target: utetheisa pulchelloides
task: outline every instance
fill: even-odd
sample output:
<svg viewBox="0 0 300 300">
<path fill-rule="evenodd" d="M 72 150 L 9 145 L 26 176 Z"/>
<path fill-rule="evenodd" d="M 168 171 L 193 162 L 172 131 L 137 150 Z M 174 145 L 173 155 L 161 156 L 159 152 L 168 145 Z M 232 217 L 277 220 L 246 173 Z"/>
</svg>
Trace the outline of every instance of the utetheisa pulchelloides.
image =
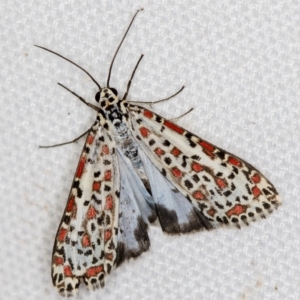
<svg viewBox="0 0 300 300">
<path fill-rule="evenodd" d="M 70 62 L 85 72 L 99 88 L 95 98 L 100 107 L 91 104 L 61 84 L 65 88 L 87 105 L 97 111 L 97 119 L 87 133 L 87 137 L 79 161 L 65 210 L 55 238 L 52 261 L 52 277 L 54 285 L 62 296 L 76 296 L 81 280 L 92 290 L 104 286 L 106 275 L 126 260 L 137 257 L 150 248 L 150 242 L 147 230 L 148 224 L 158 219 L 163 231 L 172 234 L 186 233 L 204 229 L 212 229 L 223 225 L 239 227 L 252 221 L 265 217 L 281 204 L 276 188 L 255 168 L 236 156 L 211 144 L 172 122 L 133 102 L 126 100 L 134 74 L 142 57 L 141 56 L 131 76 L 124 97 L 119 100 L 117 91 L 109 85 L 112 66 L 118 52 L 138 12 L 137 10 L 112 60 L 107 81 L 107 87 L 102 88 L 88 72 L 70 60 L 46 48 L 38 47 L 53 53 Z"/>
</svg>

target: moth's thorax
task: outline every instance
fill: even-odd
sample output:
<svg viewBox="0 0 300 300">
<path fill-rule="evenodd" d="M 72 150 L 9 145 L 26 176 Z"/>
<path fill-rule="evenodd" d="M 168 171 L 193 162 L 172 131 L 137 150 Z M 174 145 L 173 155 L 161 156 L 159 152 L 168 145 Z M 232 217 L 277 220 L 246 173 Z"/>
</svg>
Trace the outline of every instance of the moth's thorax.
<svg viewBox="0 0 300 300">
<path fill-rule="evenodd" d="M 122 133 L 121 132 L 125 129 L 122 129 L 124 126 L 128 117 L 127 110 L 125 107 L 126 100 L 120 100 L 117 95 L 117 91 L 112 88 L 104 88 L 96 95 L 96 99 L 100 104 L 97 120 L 100 121 L 100 125 L 106 129 L 110 128 L 110 130 Z"/>
</svg>

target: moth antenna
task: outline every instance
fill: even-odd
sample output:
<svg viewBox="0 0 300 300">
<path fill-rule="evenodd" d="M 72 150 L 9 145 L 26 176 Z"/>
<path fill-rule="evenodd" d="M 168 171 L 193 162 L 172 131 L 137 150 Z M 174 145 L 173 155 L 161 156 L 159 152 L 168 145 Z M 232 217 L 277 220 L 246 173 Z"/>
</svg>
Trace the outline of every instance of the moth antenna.
<svg viewBox="0 0 300 300">
<path fill-rule="evenodd" d="M 113 57 L 112 61 L 110 65 L 107 81 L 107 86 L 109 89 L 109 83 L 111 75 L 112 68 L 116 57 L 121 46 L 130 29 L 133 22 L 136 16 L 139 12 L 143 10 L 143 8 L 138 10 L 137 11 L 133 17 L 123 37 Z"/>
<path fill-rule="evenodd" d="M 36 45 L 33 46 L 40 48 L 49 52 L 56 55 L 65 60 L 69 62 L 77 67 L 87 74 L 98 87 L 100 91 L 101 90 L 101 86 L 99 84 L 93 77 L 90 73 L 85 70 L 85 69 L 74 62 L 58 53 L 44 47 Z"/>
</svg>

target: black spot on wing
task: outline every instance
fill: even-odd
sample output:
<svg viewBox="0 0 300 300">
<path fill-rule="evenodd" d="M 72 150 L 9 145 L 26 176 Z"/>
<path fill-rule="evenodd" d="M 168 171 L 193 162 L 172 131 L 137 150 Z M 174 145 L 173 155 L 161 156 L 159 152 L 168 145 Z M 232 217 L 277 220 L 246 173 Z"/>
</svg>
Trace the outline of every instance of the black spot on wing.
<svg viewBox="0 0 300 300">
<path fill-rule="evenodd" d="M 78 186 L 77 191 L 77 197 L 80 198 L 82 197 L 82 188 L 81 190 Z"/>
<path fill-rule="evenodd" d="M 220 150 L 215 154 L 222 160 L 226 159 L 225 158 L 225 152 Z"/>
<path fill-rule="evenodd" d="M 223 195 L 227 197 L 228 197 L 232 194 L 231 191 L 227 190 L 229 191 L 224 192 Z"/>
<path fill-rule="evenodd" d="M 161 117 L 156 115 L 156 121 L 159 123 L 161 123 L 162 119 Z"/>
<path fill-rule="evenodd" d="M 52 276 L 52 282 L 54 286 L 56 286 L 56 281 L 57 281 L 58 274 L 56 273 L 54 274 L 54 276 Z M 60 275 L 62 275 L 60 274 Z M 61 277 L 62 277 L 62 276 Z"/>
<path fill-rule="evenodd" d="M 106 159 L 103 161 L 104 166 L 105 164 L 106 166 L 111 164 L 111 161 L 110 161 Z"/>
<path fill-rule="evenodd" d="M 69 225 L 71 220 L 70 216 L 66 215 L 63 217 L 63 222 L 67 225 Z"/>
<path fill-rule="evenodd" d="M 92 264 L 96 264 L 98 261 L 99 260 L 95 257 L 93 257 Z"/>
<path fill-rule="evenodd" d="M 189 158 L 187 156 L 183 155 L 182 159 L 183 161 L 182 165 L 181 163 L 182 167 L 186 168 L 185 167 L 187 166 L 187 162 L 185 161 Z"/>
<path fill-rule="evenodd" d="M 264 188 L 262 189 L 263 193 L 267 196 L 272 194 L 267 190 L 267 189 Z"/>
<path fill-rule="evenodd" d="M 170 146 L 170 142 L 167 140 L 166 139 L 163 143 L 163 145 L 167 147 Z"/>
<path fill-rule="evenodd" d="M 238 174 L 239 172 L 238 168 L 234 166 L 232 166 L 232 169 L 235 174 Z"/>
<path fill-rule="evenodd" d="M 191 140 L 189 140 L 189 143 L 192 148 L 195 148 L 196 147 L 196 143 Z"/>
<path fill-rule="evenodd" d="M 151 139 L 149 142 L 149 146 L 151 146 L 155 144 L 155 140 Z"/>
<path fill-rule="evenodd" d="M 197 183 L 201 180 L 200 179 L 197 174 L 195 174 L 192 176 L 192 180 L 193 179 L 195 183 Z"/>
<path fill-rule="evenodd" d="M 79 186 L 79 181 L 78 180 L 74 180 L 73 184 L 73 188 L 78 188 Z"/>
<path fill-rule="evenodd" d="M 170 165 L 172 161 L 169 157 L 166 157 L 164 160 L 167 165 Z"/>
<path fill-rule="evenodd" d="M 69 292 L 73 292 L 74 289 L 71 283 L 70 282 L 67 286 L 66 290 Z"/>
<path fill-rule="evenodd" d="M 200 159 L 201 158 L 197 155 L 194 155 L 190 157 L 193 159 L 199 161 Z"/>
<path fill-rule="evenodd" d="M 185 180 L 184 183 L 186 187 L 190 190 L 192 187 L 193 189 L 193 183 L 192 185 L 191 181 L 187 180 Z"/>
<path fill-rule="evenodd" d="M 104 191 L 109 192 L 111 189 L 111 187 L 107 185 L 104 186 Z"/>
<path fill-rule="evenodd" d="M 192 138 L 192 134 L 190 132 L 186 132 L 185 135 L 187 139 L 191 139 Z"/>
<path fill-rule="evenodd" d="M 228 179 L 234 179 L 235 176 L 234 173 L 231 173 L 228 177 Z"/>
<path fill-rule="evenodd" d="M 249 180 L 250 182 L 250 176 L 248 175 L 250 175 L 248 171 L 242 171 L 242 172 L 245 176 L 248 182 Z"/>
</svg>

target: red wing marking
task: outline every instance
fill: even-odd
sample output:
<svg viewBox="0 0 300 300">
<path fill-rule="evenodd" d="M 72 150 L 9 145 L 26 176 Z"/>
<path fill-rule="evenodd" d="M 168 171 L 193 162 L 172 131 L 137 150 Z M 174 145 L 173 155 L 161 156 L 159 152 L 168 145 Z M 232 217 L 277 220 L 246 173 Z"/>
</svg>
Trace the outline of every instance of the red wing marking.
<svg viewBox="0 0 300 300">
<path fill-rule="evenodd" d="M 216 182 L 220 189 L 224 189 L 227 185 L 226 181 L 224 179 L 218 178 L 216 181 Z"/>
<path fill-rule="evenodd" d="M 75 198 L 73 195 L 69 200 L 67 206 L 67 212 L 71 212 L 76 204 L 75 203 Z"/>
<path fill-rule="evenodd" d="M 182 177 L 183 174 L 182 171 L 181 171 L 176 167 L 175 167 L 171 169 L 173 175 L 178 178 L 181 177 Z"/>
<path fill-rule="evenodd" d="M 229 163 L 235 166 L 240 167 L 241 166 L 241 162 L 237 159 L 233 157 L 229 157 L 228 160 Z"/>
<path fill-rule="evenodd" d="M 144 113 L 143 113 L 145 117 L 152 119 L 151 118 L 153 117 L 153 113 L 152 112 L 148 110 L 144 110 Z"/>
<path fill-rule="evenodd" d="M 164 150 L 160 148 L 157 148 L 153 151 L 155 152 L 158 157 L 159 155 L 159 157 L 165 154 L 165 151 Z"/>
<path fill-rule="evenodd" d="M 184 133 L 184 129 L 169 121 L 165 120 L 164 123 L 165 126 L 176 132 L 180 134 L 183 134 Z"/>
<path fill-rule="evenodd" d="M 111 238 L 112 234 L 110 230 L 106 230 L 104 234 L 104 240 L 107 241 Z"/>
<path fill-rule="evenodd" d="M 108 195 L 106 198 L 105 209 L 107 210 L 111 210 L 113 207 L 113 199 L 111 195 Z"/>
<path fill-rule="evenodd" d="M 174 147 L 171 151 L 171 154 L 175 156 L 176 157 L 178 157 L 181 153 L 181 152 L 178 148 Z"/>
<path fill-rule="evenodd" d="M 62 257 L 54 256 L 53 260 L 55 265 L 63 265 L 64 261 Z"/>
<path fill-rule="evenodd" d="M 87 218 L 90 219 L 95 218 L 97 216 L 97 212 L 95 208 L 93 207 L 95 206 L 92 206 L 88 209 L 87 214 Z"/>
<path fill-rule="evenodd" d="M 91 245 L 89 236 L 86 234 L 82 237 L 82 245 L 83 247 L 87 247 Z"/>
<path fill-rule="evenodd" d="M 66 229 L 62 228 L 59 230 L 59 232 L 57 238 L 59 242 L 64 242 L 65 238 L 66 238 L 67 234 L 68 233 Z"/>
<path fill-rule="evenodd" d="M 86 162 L 86 158 L 85 157 L 81 157 L 79 163 L 76 174 L 76 177 L 81 178 L 81 177 L 83 173 L 84 167 Z"/>
<path fill-rule="evenodd" d="M 93 184 L 93 191 L 99 191 L 101 187 L 101 182 L 99 181 L 94 181 Z"/>
<path fill-rule="evenodd" d="M 215 217 L 214 216 L 216 212 L 216 210 L 215 209 L 211 207 L 207 212 L 211 217 Z"/>
<path fill-rule="evenodd" d="M 253 192 L 254 197 L 258 197 L 261 193 L 261 190 L 257 187 L 255 185 L 252 189 L 252 194 Z"/>
<path fill-rule="evenodd" d="M 86 277 L 93 277 L 98 276 L 96 275 L 104 271 L 103 265 L 101 265 L 99 266 L 92 267 L 86 270 Z"/>
<path fill-rule="evenodd" d="M 94 140 L 94 136 L 92 135 L 90 135 L 87 137 L 87 141 L 86 139 L 87 144 L 91 145 L 92 144 Z"/>
<path fill-rule="evenodd" d="M 201 147 L 209 152 L 213 152 L 215 149 L 216 148 L 207 142 L 205 141 L 200 141 L 199 143 Z"/>
<path fill-rule="evenodd" d="M 108 260 L 112 261 L 113 259 L 113 254 L 111 253 L 106 253 L 105 255 L 105 259 Z"/>
<path fill-rule="evenodd" d="M 146 128 L 144 127 L 142 127 L 139 129 L 141 134 L 144 138 L 148 137 L 149 133 L 149 130 Z"/>
<path fill-rule="evenodd" d="M 107 145 L 104 145 L 102 148 L 102 154 L 104 155 L 108 155 L 109 153 L 109 149 Z"/>
<path fill-rule="evenodd" d="M 198 200 L 202 200 L 206 198 L 205 197 L 202 192 L 198 190 L 199 191 L 195 191 L 193 194 L 193 197 Z"/>
<path fill-rule="evenodd" d="M 111 172 L 112 171 L 109 170 L 105 171 L 104 178 L 105 181 L 110 181 L 111 179 Z"/>
<path fill-rule="evenodd" d="M 199 164 L 195 162 L 193 162 L 191 166 L 192 170 L 193 170 L 198 173 L 199 172 L 203 170 L 203 167 Z"/>
<path fill-rule="evenodd" d="M 73 276 L 72 271 L 70 267 L 71 266 L 64 266 L 64 275 L 67 277 L 72 277 Z"/>
<path fill-rule="evenodd" d="M 255 173 L 251 178 L 253 182 L 253 183 L 257 184 L 258 183 L 261 181 L 261 178 L 259 174 Z"/>
<path fill-rule="evenodd" d="M 248 206 L 246 205 L 236 204 L 238 205 L 236 205 L 231 209 L 226 212 L 226 214 L 229 218 L 233 215 L 237 215 L 237 216 L 247 211 Z"/>
</svg>

